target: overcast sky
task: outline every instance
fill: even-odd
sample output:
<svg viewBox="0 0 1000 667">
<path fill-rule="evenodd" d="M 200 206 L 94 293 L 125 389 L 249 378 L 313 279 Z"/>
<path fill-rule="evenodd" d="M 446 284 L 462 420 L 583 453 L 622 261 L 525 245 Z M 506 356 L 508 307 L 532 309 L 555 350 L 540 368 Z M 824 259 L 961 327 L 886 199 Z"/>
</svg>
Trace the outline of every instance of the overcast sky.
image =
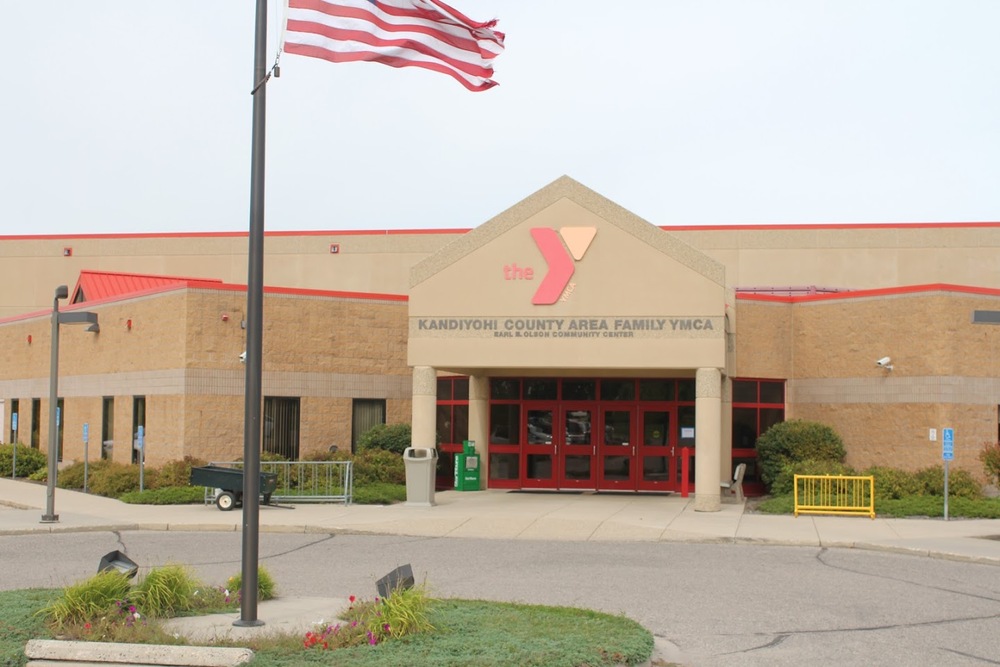
<svg viewBox="0 0 1000 667">
<path fill-rule="evenodd" d="M 494 64 L 498 88 L 471 94 L 450 77 L 414 68 L 400 70 L 372 63 L 333 64 L 292 54 L 281 58 L 281 76 L 267 85 L 267 231 L 475 227 L 565 173 L 657 225 L 1000 221 L 1000 3 L 995 0 L 639 0 L 617 3 L 592 0 L 454 0 L 454 6 L 477 21 L 497 17 L 507 48 Z M 51 0 L 44 2 L 4 2 L 2 31 L 6 62 L 0 70 L 0 235 L 248 230 L 254 7 L 253 0 Z M 281 9 L 271 1 L 269 37 L 272 61 L 280 32 Z"/>
</svg>

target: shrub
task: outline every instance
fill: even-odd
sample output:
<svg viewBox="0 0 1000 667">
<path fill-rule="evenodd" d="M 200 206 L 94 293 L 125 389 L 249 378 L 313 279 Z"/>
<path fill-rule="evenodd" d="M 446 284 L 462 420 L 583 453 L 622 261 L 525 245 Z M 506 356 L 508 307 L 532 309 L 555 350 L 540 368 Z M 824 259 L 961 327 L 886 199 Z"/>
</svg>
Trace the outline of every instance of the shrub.
<svg viewBox="0 0 1000 667">
<path fill-rule="evenodd" d="M 994 443 L 985 443 L 979 455 L 979 459 L 983 464 L 985 473 L 992 483 L 1000 484 L 1000 442 Z M 1 469 L 3 464 L 0 464 Z"/>
<path fill-rule="evenodd" d="M 14 462 L 14 450 L 16 446 L 16 473 L 18 477 L 28 477 L 40 470 L 46 471 L 47 461 L 46 455 L 38 449 L 31 448 L 19 443 L 8 445 L 0 445 L 0 477 L 10 477 L 14 472 L 13 468 Z"/>
<path fill-rule="evenodd" d="M 199 504 L 204 502 L 204 487 L 184 486 L 182 487 L 169 487 L 150 490 L 126 492 L 117 498 L 121 501 L 130 504 L 165 505 Z"/>
<path fill-rule="evenodd" d="M 180 611 L 186 611 L 192 608 L 195 593 L 202 585 L 187 569 L 179 565 L 168 565 L 151 570 L 137 587 L 134 592 L 136 600 L 144 611 L 151 616 L 163 618 L 171 616 Z"/>
<path fill-rule="evenodd" d="M 155 486 L 150 484 L 147 488 L 158 489 L 172 487 L 181 487 L 190 485 L 190 476 L 192 467 L 199 467 L 207 465 L 207 461 L 186 455 L 182 460 L 177 460 L 171 461 L 156 469 L 155 480 Z"/>
<path fill-rule="evenodd" d="M 792 494 L 794 489 L 794 475 L 855 475 L 854 470 L 839 461 L 823 460 L 804 460 L 806 461 L 789 462 L 784 465 L 770 487 L 771 494 L 780 495 Z"/>
<path fill-rule="evenodd" d="M 376 483 L 399 484 L 405 484 L 405 466 L 402 455 L 379 449 L 374 449 L 361 452 L 354 457 L 353 470 L 353 478 L 356 485 L 364 485 Z"/>
<path fill-rule="evenodd" d="M 92 493 L 108 497 L 116 498 L 128 492 L 138 491 L 139 485 L 139 466 L 116 463 L 109 463 L 94 472 L 89 481 L 89 489 Z M 144 473 L 144 483 L 151 481 Z"/>
<path fill-rule="evenodd" d="M 874 477 L 874 490 L 876 499 L 880 500 L 897 499 L 922 494 L 923 486 L 914 473 L 887 467 L 875 466 L 867 469 L 859 474 Z"/>
<path fill-rule="evenodd" d="M 63 468 L 59 469 L 57 477 L 57 487 L 66 489 L 81 490 L 84 488 L 84 474 L 86 469 L 88 477 L 88 490 L 89 490 L 91 482 L 96 471 L 107 467 L 111 462 L 107 460 L 98 460 L 90 462 L 87 466 L 81 461 L 73 463 Z"/>
<path fill-rule="evenodd" d="M 411 428 L 409 424 L 398 423 L 389 425 L 384 424 L 376 425 L 363 434 L 359 439 L 356 451 L 361 452 L 374 449 L 385 450 L 402 456 L 405 449 L 411 445 Z"/>
<path fill-rule="evenodd" d="M 82 582 L 65 588 L 61 597 L 48 607 L 44 608 L 41 613 L 45 616 L 57 627 L 70 623 L 83 623 L 106 613 L 116 602 L 126 598 L 130 589 L 128 577 L 124 574 L 115 570 L 110 570 L 98 574 Z"/>
<path fill-rule="evenodd" d="M 758 439 L 756 447 L 762 480 L 770 486 L 778 477 L 786 464 L 804 461 L 830 461 L 843 462 L 847 455 L 842 440 L 831 427 L 821 423 L 802 420 L 790 420 L 773 425 Z"/>
<path fill-rule="evenodd" d="M 275 597 L 276 585 L 272 577 L 263 565 L 258 565 L 258 600 L 262 601 L 271 599 Z M 242 589 L 242 572 L 235 574 L 227 580 L 227 588 L 233 596 Z"/>
<path fill-rule="evenodd" d="M 965 470 L 949 470 L 949 497 L 959 497 L 973 499 L 982 498 L 982 489 L 978 482 Z M 944 496 L 944 473 L 943 466 L 938 465 L 922 469 L 916 472 L 915 476 L 922 489 L 923 495 Z"/>
</svg>

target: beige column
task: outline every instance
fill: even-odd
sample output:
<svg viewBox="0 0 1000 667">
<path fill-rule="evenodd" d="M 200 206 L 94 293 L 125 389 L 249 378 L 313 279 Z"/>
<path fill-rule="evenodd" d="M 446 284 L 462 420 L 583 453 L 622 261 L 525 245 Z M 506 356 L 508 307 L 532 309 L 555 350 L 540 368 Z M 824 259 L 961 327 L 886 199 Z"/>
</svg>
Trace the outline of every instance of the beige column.
<svg viewBox="0 0 1000 667">
<path fill-rule="evenodd" d="M 721 393 L 721 439 L 720 462 L 720 481 L 726 479 L 732 479 L 733 470 L 732 455 L 732 379 L 725 374 L 722 378 Z"/>
<path fill-rule="evenodd" d="M 489 380 L 487 376 L 475 375 L 469 377 L 469 439 L 475 442 L 476 450 L 479 455 L 480 465 L 480 488 L 486 488 L 489 473 L 488 452 L 488 414 Z"/>
<path fill-rule="evenodd" d="M 437 376 L 436 371 L 433 367 L 423 366 L 413 367 L 412 380 L 412 418 L 411 423 L 413 447 L 432 448 L 436 446 L 437 433 L 436 428 Z"/>
<path fill-rule="evenodd" d="M 720 479 L 719 474 L 721 453 L 721 371 L 716 368 L 699 368 L 696 374 L 696 401 L 695 444 L 696 448 L 695 475 L 696 492 L 694 510 L 699 511 L 717 511 L 721 509 Z"/>
</svg>

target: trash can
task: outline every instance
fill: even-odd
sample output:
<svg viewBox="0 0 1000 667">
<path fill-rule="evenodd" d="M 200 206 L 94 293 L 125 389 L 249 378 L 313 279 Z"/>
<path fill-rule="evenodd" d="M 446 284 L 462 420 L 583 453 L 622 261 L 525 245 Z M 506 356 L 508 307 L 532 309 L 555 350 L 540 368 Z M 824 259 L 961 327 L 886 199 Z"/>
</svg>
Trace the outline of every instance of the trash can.
<svg viewBox="0 0 1000 667">
<path fill-rule="evenodd" d="M 410 447 L 405 449 L 403 454 L 405 470 L 406 486 L 406 504 L 413 506 L 432 506 L 436 504 L 434 500 L 437 456 L 437 450 L 433 448 L 418 448 Z"/>
<path fill-rule="evenodd" d="M 476 453 L 474 441 L 463 441 L 463 453 L 455 455 L 454 487 L 456 491 L 480 491 L 480 456 Z"/>
</svg>

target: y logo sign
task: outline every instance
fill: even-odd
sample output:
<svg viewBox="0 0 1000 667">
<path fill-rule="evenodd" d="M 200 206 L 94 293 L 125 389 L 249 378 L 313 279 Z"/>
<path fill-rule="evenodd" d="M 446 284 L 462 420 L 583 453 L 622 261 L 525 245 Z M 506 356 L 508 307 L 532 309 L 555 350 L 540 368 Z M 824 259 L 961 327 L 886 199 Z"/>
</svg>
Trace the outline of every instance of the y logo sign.
<svg viewBox="0 0 1000 667">
<path fill-rule="evenodd" d="M 531 300 L 534 305 L 550 305 L 555 303 L 563 293 L 575 271 L 575 261 L 581 260 L 589 248 L 596 234 L 596 227 L 564 227 L 557 231 L 551 228 L 532 228 L 531 234 L 548 266 L 548 272 Z"/>
</svg>

